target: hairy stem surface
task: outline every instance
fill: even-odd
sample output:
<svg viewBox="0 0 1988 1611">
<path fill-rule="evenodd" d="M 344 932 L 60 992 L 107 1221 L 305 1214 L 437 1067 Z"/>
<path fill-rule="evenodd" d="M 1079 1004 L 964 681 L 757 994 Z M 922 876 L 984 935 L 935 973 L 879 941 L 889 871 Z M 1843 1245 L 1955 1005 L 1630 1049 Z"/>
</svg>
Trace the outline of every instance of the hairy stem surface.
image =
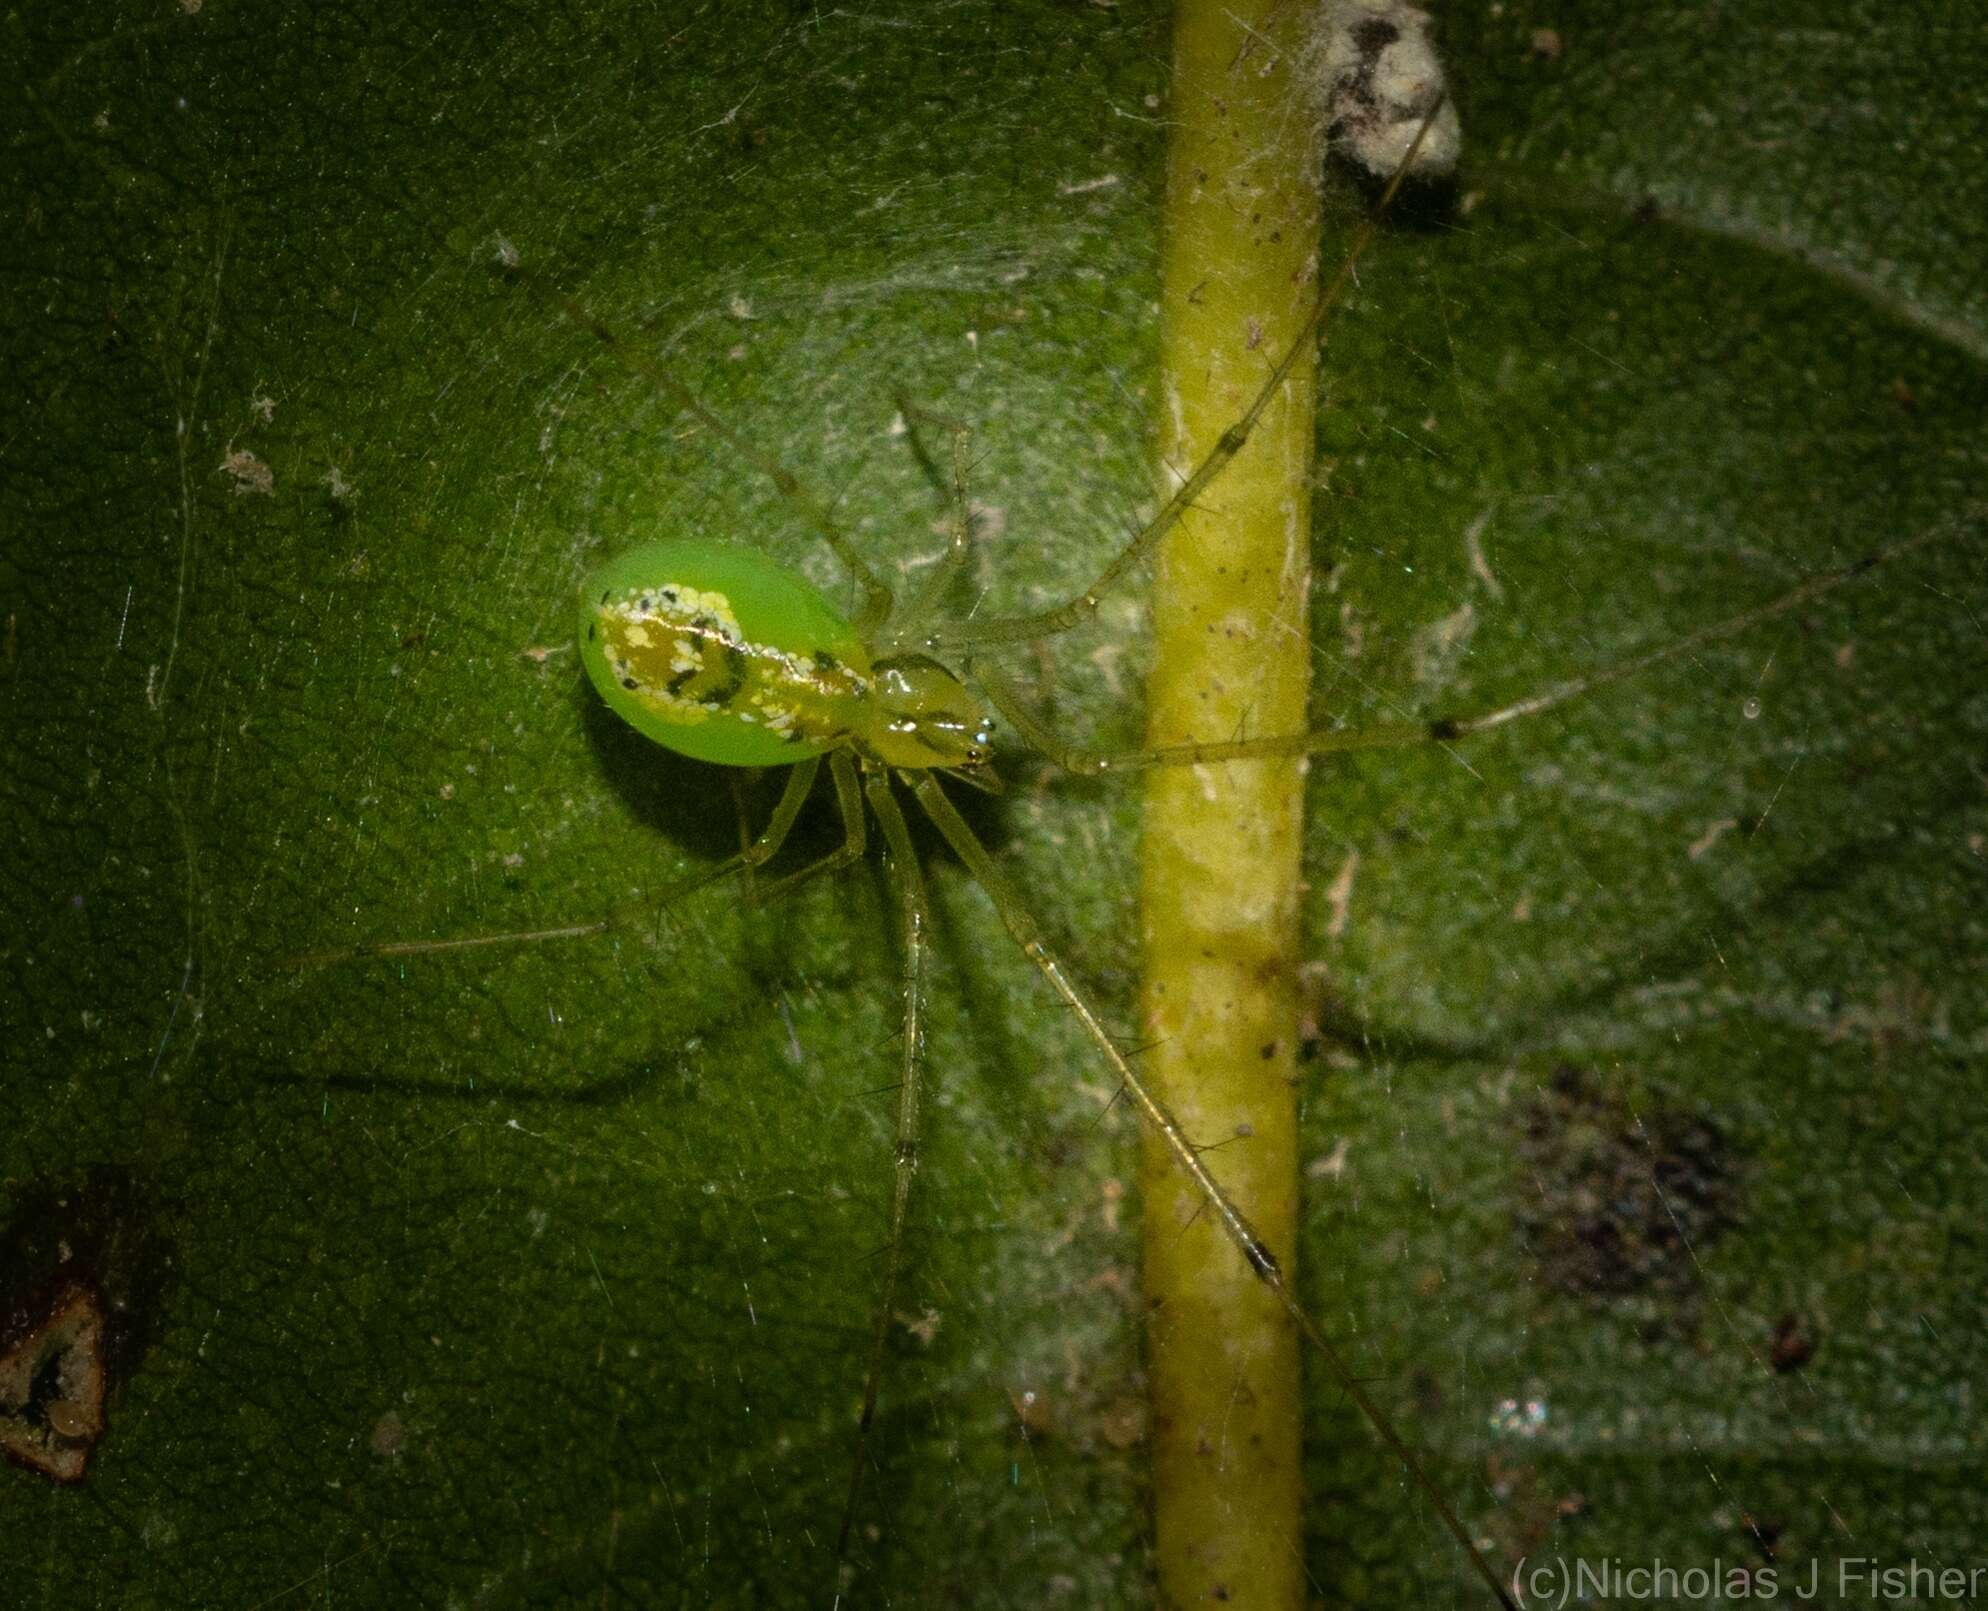
<svg viewBox="0 0 1988 1611">
<path fill-rule="evenodd" d="M 1286 758 L 1154 771 L 1147 782 L 1141 882 L 1146 1068 L 1174 1113 L 1288 1272 L 1296 1253 L 1295 955 L 1298 931 L 1303 762 Z M 1292 6 L 1189 3 L 1177 16 L 1162 271 L 1162 471 L 1168 491 L 1241 415 L 1312 312 L 1319 222 L 1317 136 L 1292 79 L 1302 54 Z M 1142 1161 L 1156 1521 L 1162 1604 L 1300 1607 L 1304 1601 L 1298 1341 L 1285 1313 L 1220 1232 L 1192 1185 L 1149 1132 Z M 1306 621 L 1315 364 L 1306 353 L 1234 462 L 1166 538 L 1156 559 L 1147 743 L 1162 746 L 1304 729 L 1309 675 Z"/>
</svg>

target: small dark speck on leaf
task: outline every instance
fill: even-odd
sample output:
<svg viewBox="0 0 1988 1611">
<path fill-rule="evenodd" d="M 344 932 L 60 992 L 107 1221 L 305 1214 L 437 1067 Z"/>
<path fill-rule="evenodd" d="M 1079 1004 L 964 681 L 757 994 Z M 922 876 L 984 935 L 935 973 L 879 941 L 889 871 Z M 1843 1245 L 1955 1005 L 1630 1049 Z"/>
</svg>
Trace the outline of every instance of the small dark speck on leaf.
<svg viewBox="0 0 1988 1611">
<path fill-rule="evenodd" d="M 1783 1316 L 1776 1322 L 1769 1359 L 1775 1371 L 1784 1374 L 1800 1370 L 1813 1359 L 1817 1346 L 1817 1340 L 1812 1330 L 1801 1315 L 1790 1313 Z"/>
<path fill-rule="evenodd" d="M 406 1444 L 407 1430 L 401 1417 L 395 1411 L 387 1411 L 378 1418 L 372 1430 L 370 1441 L 371 1450 L 377 1457 L 390 1458 L 398 1454 Z"/>
<path fill-rule="evenodd" d="M 1779 1546 L 1784 1530 L 1783 1523 L 1755 1516 L 1747 1512 L 1741 1512 L 1741 1524 L 1748 1540 L 1766 1562 L 1772 1562 L 1777 1559 Z"/>
</svg>

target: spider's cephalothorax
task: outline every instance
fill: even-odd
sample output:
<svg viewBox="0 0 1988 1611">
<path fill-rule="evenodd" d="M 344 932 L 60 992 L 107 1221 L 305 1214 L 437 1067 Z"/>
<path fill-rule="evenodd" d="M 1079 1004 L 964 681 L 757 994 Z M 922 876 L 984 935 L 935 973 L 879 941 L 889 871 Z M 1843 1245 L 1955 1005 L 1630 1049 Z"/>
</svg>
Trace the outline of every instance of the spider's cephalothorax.
<svg viewBox="0 0 1988 1611">
<path fill-rule="evenodd" d="M 867 754 L 892 767 L 972 772 L 986 765 L 990 758 L 993 720 L 983 703 L 946 667 L 925 655 L 911 654 L 880 660 L 873 667 L 868 729 L 859 735 L 858 746 Z"/>
</svg>

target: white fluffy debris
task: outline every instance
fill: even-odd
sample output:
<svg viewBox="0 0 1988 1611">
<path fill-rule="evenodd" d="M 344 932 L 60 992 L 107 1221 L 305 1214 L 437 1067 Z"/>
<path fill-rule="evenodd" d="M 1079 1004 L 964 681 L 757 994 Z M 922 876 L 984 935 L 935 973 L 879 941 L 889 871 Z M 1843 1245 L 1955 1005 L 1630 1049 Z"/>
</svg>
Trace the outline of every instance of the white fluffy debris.
<svg viewBox="0 0 1988 1611">
<path fill-rule="evenodd" d="M 1374 175 L 1388 178 L 1400 167 L 1426 121 L 1430 124 L 1409 171 L 1413 178 L 1441 177 L 1454 169 L 1461 145 L 1460 124 L 1432 38 L 1430 14 L 1402 0 L 1321 0 L 1311 74 L 1331 147 Z"/>
</svg>

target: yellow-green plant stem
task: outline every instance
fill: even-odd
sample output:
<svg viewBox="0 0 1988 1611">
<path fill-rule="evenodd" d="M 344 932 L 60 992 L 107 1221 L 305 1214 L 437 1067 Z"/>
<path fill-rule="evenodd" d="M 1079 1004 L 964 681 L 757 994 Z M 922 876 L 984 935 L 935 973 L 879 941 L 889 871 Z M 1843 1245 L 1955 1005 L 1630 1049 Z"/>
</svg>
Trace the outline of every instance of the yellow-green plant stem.
<svg viewBox="0 0 1988 1611">
<path fill-rule="evenodd" d="M 1146 1065 L 1161 1094 L 1288 1273 L 1294 1265 L 1298 1188 L 1295 1083 L 1297 945 L 1303 761 L 1277 759 L 1154 771 L 1147 780 L 1141 882 Z M 1302 8 L 1264 0 L 1188 0 L 1176 16 L 1162 266 L 1161 473 L 1173 478 L 1205 457 L 1242 413 L 1312 313 L 1318 238 L 1317 135 L 1292 80 L 1300 62 Z M 1304 1605 L 1299 1344 L 1289 1319 L 1220 1230 L 1192 1185 L 1148 1133 L 1141 1172 L 1158 1565 L 1163 1605 L 1295 1608 Z M 1306 608 L 1315 383 L 1308 353 L 1260 420 L 1246 448 L 1165 540 L 1157 556 L 1147 742 L 1154 746 L 1305 729 L 1309 672 Z"/>
</svg>

